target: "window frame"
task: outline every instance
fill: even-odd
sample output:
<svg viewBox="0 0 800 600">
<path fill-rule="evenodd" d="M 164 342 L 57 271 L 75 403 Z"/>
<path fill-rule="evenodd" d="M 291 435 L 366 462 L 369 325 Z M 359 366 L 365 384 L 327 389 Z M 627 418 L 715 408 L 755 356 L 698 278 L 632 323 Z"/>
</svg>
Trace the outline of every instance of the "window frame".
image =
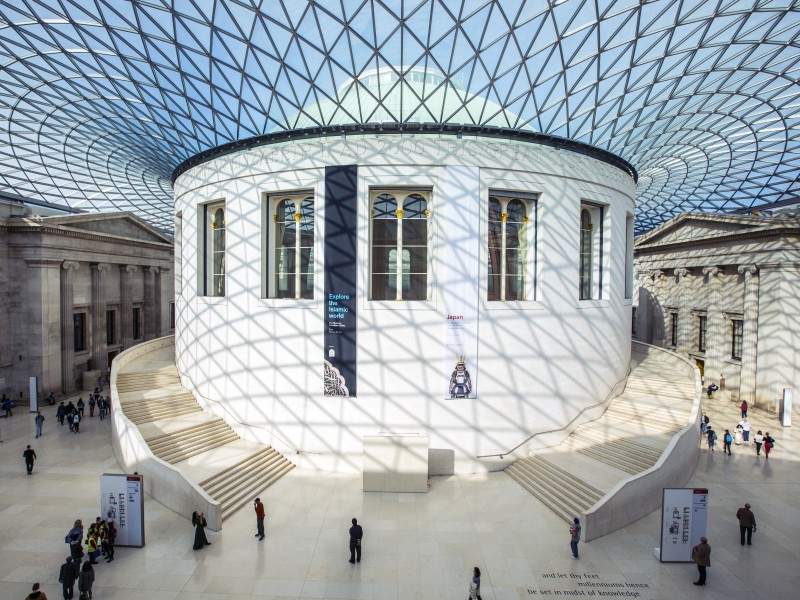
<svg viewBox="0 0 800 600">
<path fill-rule="evenodd" d="M 370 303 L 387 303 L 394 305 L 400 302 L 404 303 L 423 304 L 431 302 L 432 278 L 432 255 L 433 226 L 431 205 L 434 199 L 433 187 L 429 185 L 415 185 L 369 185 L 367 189 L 367 212 L 366 216 L 368 232 L 367 250 L 368 254 L 367 267 L 367 298 Z M 375 221 L 373 213 L 375 202 L 382 194 L 391 194 L 399 204 L 402 199 L 402 206 L 398 206 L 394 213 L 401 213 L 394 218 L 397 225 L 396 247 L 401 258 L 395 277 L 395 299 L 374 298 L 373 287 L 373 267 L 374 233 L 373 222 Z M 426 222 L 425 241 L 425 297 L 417 299 L 402 298 L 403 282 L 403 268 L 402 251 L 407 248 L 421 247 L 417 245 L 404 246 L 402 233 L 406 202 L 413 194 L 422 196 L 426 204 L 424 213 Z M 420 274 L 410 271 L 409 276 Z"/>
<path fill-rule="evenodd" d="M 198 255 L 199 262 L 198 275 L 198 296 L 209 298 L 225 298 L 227 294 L 227 275 L 226 270 L 227 264 L 227 244 L 228 207 L 225 199 L 217 199 L 212 201 L 198 204 L 198 247 L 202 250 Z M 211 226 L 210 215 L 219 208 L 223 209 L 223 229 L 222 273 L 214 274 L 214 250 L 209 251 L 209 247 Z M 220 294 L 212 293 L 215 276 L 220 276 L 222 280 L 222 289 Z"/>
<path fill-rule="evenodd" d="M 632 338 L 637 337 L 637 318 L 638 306 L 632 305 L 631 308 L 631 334 Z"/>
<path fill-rule="evenodd" d="M 737 361 L 741 361 L 742 357 L 743 345 L 744 321 L 742 317 L 733 317 L 730 319 L 731 323 L 731 350 L 730 359 Z M 738 355 L 737 352 L 737 345 L 738 347 Z"/>
<path fill-rule="evenodd" d="M 143 339 L 144 335 L 143 326 L 143 309 L 141 304 L 134 304 L 131 308 L 131 334 L 133 342 Z"/>
<path fill-rule="evenodd" d="M 169 304 L 169 308 L 170 330 L 175 330 L 176 318 L 176 303 L 172 300 Z"/>
<path fill-rule="evenodd" d="M 107 307 L 105 317 L 106 321 L 105 342 L 106 346 L 114 346 L 119 343 L 117 321 L 116 322 L 117 314 L 117 309 Z M 112 332 L 111 339 L 109 342 L 109 332 Z"/>
<path fill-rule="evenodd" d="M 677 348 L 678 344 L 679 330 L 679 315 L 678 311 L 673 309 L 669 311 L 670 321 L 669 326 L 670 338 L 670 342 L 669 347 L 673 348 Z"/>
<path fill-rule="evenodd" d="M 318 223 L 320 218 L 319 203 L 320 202 L 316 187 L 309 187 L 284 191 L 276 190 L 263 193 L 263 212 L 261 241 L 262 245 L 262 273 L 261 298 L 265 300 L 274 301 L 282 303 L 304 303 L 313 302 L 318 299 L 317 281 L 318 271 L 317 264 L 318 256 Z M 310 199 L 312 203 L 313 228 L 312 232 L 311 257 L 309 264 L 311 271 L 311 297 L 302 297 L 302 277 L 303 273 L 298 270 L 294 271 L 295 283 L 295 297 L 282 297 L 277 295 L 275 280 L 275 256 L 277 237 L 277 208 L 280 202 L 291 199 L 294 203 L 298 198 L 301 202 Z M 302 254 L 303 246 L 299 245 L 301 238 L 296 234 L 294 248 L 296 265 L 300 264 L 298 253 Z"/>
<path fill-rule="evenodd" d="M 607 217 L 607 205 L 581 198 L 578 214 L 578 231 L 579 235 L 578 244 L 578 301 L 585 303 L 597 302 L 604 300 L 604 280 L 605 270 L 604 265 L 605 255 L 605 221 Z M 591 279 L 589 283 L 590 291 L 588 298 L 584 294 L 584 265 L 583 260 L 584 250 L 583 217 L 584 211 L 588 211 L 592 220 L 592 227 L 591 231 L 595 231 L 595 227 L 599 222 L 599 232 L 591 237 L 591 246 L 590 271 Z"/>
<path fill-rule="evenodd" d="M 697 321 L 698 332 L 697 339 L 697 352 L 705 355 L 707 342 L 707 331 L 708 319 L 707 314 L 697 314 Z"/>
<path fill-rule="evenodd" d="M 486 197 L 486 210 L 481 213 L 486 215 L 484 223 L 486 227 L 486 235 L 483 241 L 483 249 L 486 253 L 486 260 L 483 267 L 486 278 L 486 292 L 485 297 L 487 304 L 508 304 L 536 302 L 538 292 L 538 213 L 541 194 L 534 192 L 488 187 Z M 524 243 L 528 249 L 522 268 L 523 278 L 523 283 L 522 287 L 523 297 L 515 299 L 506 299 L 506 278 L 508 277 L 506 269 L 507 237 L 507 220 L 503 220 L 503 214 L 507 215 L 507 206 L 513 200 L 518 200 L 522 202 L 525 208 L 524 224 L 533 224 L 524 228 Z M 489 298 L 490 278 L 489 268 L 491 257 L 489 232 L 491 211 L 491 203 L 493 198 L 506 198 L 505 204 L 501 202 L 501 241 L 500 252 L 501 264 L 500 279 L 501 283 L 500 292 L 500 298 Z M 520 236 L 518 249 L 522 247 L 523 241 Z"/>
<path fill-rule="evenodd" d="M 88 317 L 88 312 L 85 308 L 78 310 L 73 310 L 73 353 L 78 354 L 87 353 L 89 350 L 89 344 Z M 76 317 L 83 317 L 79 319 L 82 323 L 81 332 L 80 336 L 77 335 L 78 328 L 76 326 L 77 324 Z M 78 344 L 79 340 L 81 341 L 81 345 Z"/>
</svg>

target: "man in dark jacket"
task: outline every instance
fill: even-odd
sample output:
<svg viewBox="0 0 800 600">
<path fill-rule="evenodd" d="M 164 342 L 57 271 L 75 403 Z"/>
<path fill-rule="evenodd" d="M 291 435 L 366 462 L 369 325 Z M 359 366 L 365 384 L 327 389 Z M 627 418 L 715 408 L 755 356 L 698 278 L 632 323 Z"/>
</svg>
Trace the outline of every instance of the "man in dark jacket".
<svg viewBox="0 0 800 600">
<path fill-rule="evenodd" d="M 692 559 L 697 565 L 699 576 L 698 580 L 693 584 L 695 585 L 702 586 L 706 584 L 706 570 L 710 565 L 710 546 L 706 537 L 700 537 L 700 543 L 694 546 L 692 550 Z"/>
<path fill-rule="evenodd" d="M 350 540 L 349 541 L 350 557 L 349 562 L 352 563 L 360 562 L 361 558 L 361 543 L 363 536 L 363 529 L 357 522 L 357 518 L 352 518 L 352 525 L 349 531 Z"/>
<path fill-rule="evenodd" d="M 40 590 L 40 585 L 38 582 L 33 584 L 32 588 L 32 592 L 26 597 L 26 600 L 47 600 L 47 596 L 42 592 Z"/>
<path fill-rule="evenodd" d="M 59 582 L 62 583 L 63 594 L 64 600 L 72 600 L 74 593 L 74 586 L 77 576 L 72 557 L 67 557 L 65 563 L 61 565 L 59 577 Z"/>
<path fill-rule="evenodd" d="M 265 538 L 264 528 L 265 510 L 263 504 L 260 500 L 260 498 L 256 498 L 254 502 L 254 509 L 256 514 L 257 522 L 257 532 L 255 536 L 259 538 L 259 542 Z"/>
<path fill-rule="evenodd" d="M 26 448 L 23 452 L 23 457 L 25 462 L 28 475 L 32 474 L 34 463 L 37 457 L 35 451 L 28 444 Z"/>
<path fill-rule="evenodd" d="M 738 509 L 736 515 L 736 516 L 739 521 L 740 531 L 740 539 L 741 545 L 745 545 L 745 534 L 747 539 L 747 545 L 752 545 L 751 541 L 753 532 L 756 527 L 756 523 L 755 518 L 749 503 L 745 503 L 744 507 Z"/>
</svg>

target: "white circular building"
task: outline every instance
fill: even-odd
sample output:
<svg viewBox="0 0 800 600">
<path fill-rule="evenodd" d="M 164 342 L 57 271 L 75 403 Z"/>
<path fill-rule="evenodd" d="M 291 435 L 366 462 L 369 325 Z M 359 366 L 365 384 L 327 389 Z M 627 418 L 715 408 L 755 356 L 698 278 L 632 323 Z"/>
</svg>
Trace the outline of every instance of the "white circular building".
<svg viewBox="0 0 800 600">
<path fill-rule="evenodd" d="M 361 470 L 362 437 L 382 433 L 415 433 L 430 436 L 430 473 L 469 472 L 499 468 L 512 450 L 524 451 L 530 435 L 561 428 L 607 396 L 626 376 L 630 354 L 630 319 L 635 171 L 624 161 L 608 153 L 567 140 L 497 128 L 448 125 L 375 125 L 301 129 L 222 147 L 191 159 L 176 171 L 176 360 L 184 384 L 247 436 L 290 454 L 303 465 L 340 471 Z"/>
</svg>

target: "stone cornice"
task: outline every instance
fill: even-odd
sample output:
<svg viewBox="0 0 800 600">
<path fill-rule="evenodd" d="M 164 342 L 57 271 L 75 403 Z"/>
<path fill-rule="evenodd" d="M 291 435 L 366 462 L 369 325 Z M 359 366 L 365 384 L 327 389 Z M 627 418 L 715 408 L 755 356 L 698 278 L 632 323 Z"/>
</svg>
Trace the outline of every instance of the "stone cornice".
<svg viewBox="0 0 800 600">
<path fill-rule="evenodd" d="M 636 245 L 634 249 L 634 256 L 657 253 L 682 247 L 714 245 L 724 241 L 748 240 L 771 237 L 779 237 L 787 235 L 800 235 L 800 228 L 797 224 L 779 223 L 771 223 L 763 226 L 727 233 L 716 233 L 710 236 L 683 239 L 659 243 L 657 240 L 651 243 L 644 242 L 640 245 Z"/>
<path fill-rule="evenodd" d="M 115 244 L 122 244 L 134 246 L 141 246 L 172 251 L 174 245 L 164 242 L 147 241 L 128 237 L 89 232 L 85 230 L 81 230 L 65 227 L 23 223 L 18 224 L 7 221 L 0 227 L 11 233 L 35 233 L 52 235 L 71 238 L 107 242 Z"/>
</svg>

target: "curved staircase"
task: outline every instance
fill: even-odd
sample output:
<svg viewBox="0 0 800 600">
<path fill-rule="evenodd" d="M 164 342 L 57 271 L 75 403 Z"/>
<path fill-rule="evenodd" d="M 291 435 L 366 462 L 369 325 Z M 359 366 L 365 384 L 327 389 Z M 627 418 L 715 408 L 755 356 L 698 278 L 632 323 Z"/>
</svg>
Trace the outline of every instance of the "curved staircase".
<svg viewBox="0 0 800 600">
<path fill-rule="evenodd" d="M 221 521 L 230 516 L 296 466 L 271 447 L 242 439 L 224 420 L 202 409 L 190 391 L 182 387 L 174 362 L 173 348 L 162 348 L 148 353 L 124 366 L 116 376 L 116 388 L 120 411 L 137 427 L 153 455 L 177 468 L 186 479 L 201 487 L 221 508 Z"/>
<path fill-rule="evenodd" d="M 540 450 L 533 455 L 517 460 L 504 471 L 562 519 L 571 523 L 574 517 L 584 515 L 621 481 L 650 469 L 657 463 L 673 436 L 689 423 L 695 394 L 694 374 L 680 358 L 657 349 L 636 344 L 632 353 L 631 370 L 624 392 L 612 401 L 600 418 L 580 426 L 558 445 Z"/>
</svg>

